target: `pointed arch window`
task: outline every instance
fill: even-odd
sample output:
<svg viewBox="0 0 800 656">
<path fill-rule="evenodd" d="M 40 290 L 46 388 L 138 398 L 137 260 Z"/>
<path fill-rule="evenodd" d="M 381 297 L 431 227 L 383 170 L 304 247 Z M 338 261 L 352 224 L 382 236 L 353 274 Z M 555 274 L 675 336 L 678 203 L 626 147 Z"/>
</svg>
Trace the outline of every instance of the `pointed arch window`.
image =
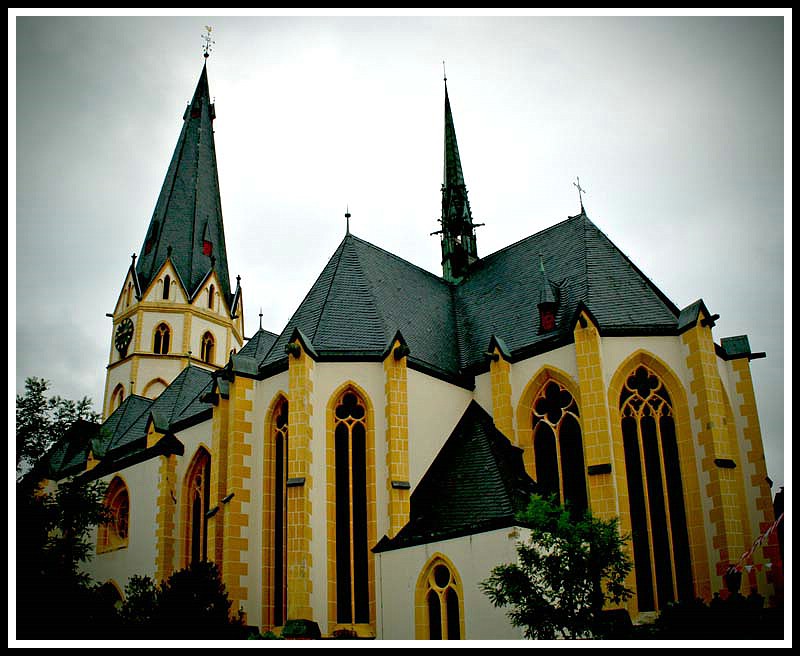
<svg viewBox="0 0 800 656">
<path fill-rule="evenodd" d="M 124 388 L 122 384 L 118 384 L 114 389 L 111 399 L 109 410 L 109 414 L 115 410 L 121 405 L 124 400 L 125 396 L 125 392 Z"/>
<path fill-rule="evenodd" d="M 542 388 L 533 403 L 532 420 L 536 480 L 539 484 L 544 496 L 555 495 L 561 504 L 567 503 L 574 513 L 583 513 L 588 507 L 588 498 L 583 449 L 578 407 L 572 395 L 565 387 L 551 379 Z"/>
<path fill-rule="evenodd" d="M 163 283 L 163 289 L 162 296 L 163 300 L 170 300 L 171 282 L 171 278 L 168 274 L 164 276 Z"/>
<path fill-rule="evenodd" d="M 214 308 L 215 285 L 211 284 L 208 289 L 208 308 L 213 310 Z"/>
<path fill-rule="evenodd" d="M 336 622 L 341 624 L 370 623 L 367 470 L 367 425 L 365 403 L 352 391 L 346 391 L 335 408 L 334 443 L 335 473 L 334 477 L 335 495 Z"/>
<path fill-rule="evenodd" d="M 265 604 L 267 608 L 267 622 L 271 622 L 273 626 L 282 626 L 286 619 L 287 572 L 286 567 L 287 532 L 287 498 L 288 444 L 288 401 L 284 398 L 280 398 L 275 407 L 270 424 L 269 435 L 272 441 L 265 446 L 265 454 L 267 477 L 265 487 L 267 516 L 265 522 L 269 536 L 269 552 L 265 554 L 269 582 Z"/>
<path fill-rule="evenodd" d="M 213 363 L 214 357 L 214 351 L 215 341 L 213 335 L 209 332 L 207 332 L 203 335 L 201 347 L 201 358 L 204 362 Z"/>
<path fill-rule="evenodd" d="M 418 638 L 433 640 L 458 640 L 463 638 L 463 594 L 457 572 L 443 557 L 437 555 L 425 569 L 419 580 L 417 588 L 418 619 L 422 633 Z"/>
<path fill-rule="evenodd" d="M 670 601 L 694 599 L 685 506 L 672 401 L 662 380 L 650 368 L 641 365 L 626 380 L 620 396 L 621 421 L 629 497 L 638 606 L 640 612 L 665 608 Z"/>
<path fill-rule="evenodd" d="M 170 345 L 170 329 L 165 323 L 161 323 L 157 327 L 154 334 L 154 341 L 153 352 L 157 354 L 168 354 Z"/>
<path fill-rule="evenodd" d="M 97 552 L 101 553 L 123 548 L 128 546 L 129 532 L 130 506 L 128 489 L 122 479 L 117 476 L 112 479 L 107 490 L 104 503 L 107 513 L 108 521 L 100 525 L 98 529 L 98 537 Z"/>
<path fill-rule="evenodd" d="M 184 554 L 184 562 L 188 565 L 207 560 L 207 533 L 208 525 L 206 516 L 209 508 L 210 490 L 210 469 L 211 459 L 208 451 L 201 447 L 197 452 L 187 473 L 184 486 L 185 490 L 184 499 L 184 517 L 186 546 Z"/>
</svg>

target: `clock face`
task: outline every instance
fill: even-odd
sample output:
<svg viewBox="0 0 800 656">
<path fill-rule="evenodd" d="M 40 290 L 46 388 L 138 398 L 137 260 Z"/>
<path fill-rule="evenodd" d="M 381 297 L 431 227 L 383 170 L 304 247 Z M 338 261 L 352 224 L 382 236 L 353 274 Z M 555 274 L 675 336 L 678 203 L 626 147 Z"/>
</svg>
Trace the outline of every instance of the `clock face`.
<svg viewBox="0 0 800 656">
<path fill-rule="evenodd" d="M 115 345 L 121 356 L 121 357 L 125 357 L 127 350 L 132 338 L 134 330 L 133 322 L 130 318 L 126 318 L 118 325 L 115 334 Z"/>
</svg>

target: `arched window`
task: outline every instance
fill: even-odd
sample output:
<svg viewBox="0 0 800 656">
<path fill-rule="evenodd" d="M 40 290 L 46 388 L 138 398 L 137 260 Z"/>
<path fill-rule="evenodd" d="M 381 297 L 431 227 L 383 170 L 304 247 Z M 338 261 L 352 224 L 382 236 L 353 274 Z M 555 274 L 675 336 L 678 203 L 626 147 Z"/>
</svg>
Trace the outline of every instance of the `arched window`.
<svg viewBox="0 0 800 656">
<path fill-rule="evenodd" d="M 559 502 L 568 504 L 575 513 L 583 513 L 588 507 L 588 499 L 581 431 L 577 404 L 569 391 L 554 380 L 550 380 L 542 388 L 533 403 L 532 420 L 536 479 L 544 496 L 555 495 Z"/>
<path fill-rule="evenodd" d="M 154 344 L 153 351 L 157 354 L 169 354 L 170 338 L 170 332 L 169 327 L 165 324 L 161 322 L 156 329 L 154 335 Z"/>
<path fill-rule="evenodd" d="M 417 638 L 433 640 L 458 640 L 463 638 L 463 597 L 460 580 L 454 567 L 441 556 L 435 556 L 423 571 L 417 585 L 417 599 L 418 631 Z"/>
<path fill-rule="evenodd" d="M 168 387 L 168 383 L 159 377 L 147 383 L 140 395 L 150 399 L 155 399 Z"/>
<path fill-rule="evenodd" d="M 369 560 L 367 490 L 367 427 L 365 403 L 352 391 L 345 391 L 335 409 L 334 440 L 335 531 L 336 593 L 336 621 L 341 624 L 370 623 L 369 592 Z"/>
<path fill-rule="evenodd" d="M 265 622 L 274 626 L 282 626 L 286 619 L 286 583 L 287 579 L 286 564 L 287 532 L 286 528 L 287 516 L 286 490 L 288 465 L 288 401 L 281 397 L 275 405 L 269 425 L 265 447 L 265 469 L 266 475 L 264 484 L 265 500 L 265 524 L 268 533 L 267 546 L 265 552 L 265 563 L 268 574 L 268 583 L 265 587 L 265 600 L 266 611 Z"/>
<path fill-rule="evenodd" d="M 205 362 L 212 363 L 214 358 L 214 348 L 215 342 L 213 336 L 210 332 L 206 332 L 202 337 L 201 350 L 201 359 Z"/>
<path fill-rule="evenodd" d="M 208 308 L 214 310 L 214 303 L 215 287 L 212 283 L 208 289 Z"/>
<path fill-rule="evenodd" d="M 163 300 L 169 300 L 170 296 L 171 286 L 171 279 L 168 274 L 164 276 L 163 285 L 163 291 L 162 296 Z"/>
<path fill-rule="evenodd" d="M 111 399 L 109 409 L 109 415 L 120 406 L 124 400 L 125 396 L 125 392 L 124 388 L 122 384 L 118 384 L 114 389 Z"/>
<path fill-rule="evenodd" d="M 98 529 L 98 537 L 97 552 L 101 553 L 122 548 L 128 546 L 129 530 L 130 506 L 128 490 L 123 481 L 118 476 L 112 479 L 105 496 L 104 505 L 107 510 L 108 521 L 101 524 Z"/>
<path fill-rule="evenodd" d="M 210 454 L 201 446 L 193 459 L 186 476 L 184 484 L 184 510 L 185 540 L 184 561 L 187 566 L 207 559 L 207 520 L 206 515 L 209 509 L 210 489 Z"/>
<path fill-rule="evenodd" d="M 641 365 L 626 380 L 619 398 L 633 540 L 633 548 L 638 606 L 640 612 L 666 608 L 666 603 L 677 600 L 690 600 L 694 597 L 689 549 L 689 542 L 675 424 L 671 399 L 661 379 L 650 369 Z"/>
</svg>

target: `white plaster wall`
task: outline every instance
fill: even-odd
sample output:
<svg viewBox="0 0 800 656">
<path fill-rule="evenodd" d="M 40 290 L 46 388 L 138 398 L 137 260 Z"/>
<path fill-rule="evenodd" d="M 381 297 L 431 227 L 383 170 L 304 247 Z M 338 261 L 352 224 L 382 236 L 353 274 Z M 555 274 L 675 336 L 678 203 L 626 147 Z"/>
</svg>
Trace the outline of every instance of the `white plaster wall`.
<svg viewBox="0 0 800 656">
<path fill-rule="evenodd" d="M 210 332 L 214 339 L 214 357 L 212 363 L 217 366 L 222 366 L 228 361 L 227 340 L 227 331 L 225 327 L 196 315 L 192 317 L 189 345 L 193 357 L 200 359 L 202 355 L 202 340 L 203 336 L 206 332 Z"/>
<path fill-rule="evenodd" d="M 103 583 L 112 579 L 123 591 L 131 576 L 138 575 L 155 577 L 157 516 L 157 501 L 158 487 L 154 482 L 158 481 L 159 459 L 152 459 L 123 470 L 117 474 L 124 482 L 128 488 L 130 507 L 129 532 L 129 542 L 127 547 L 100 554 L 96 554 L 97 536 L 97 527 L 92 531 L 91 539 L 95 549 L 93 559 L 84 565 L 85 569 L 96 582 Z M 110 475 L 101 479 L 108 485 L 115 475 Z"/>
<path fill-rule="evenodd" d="M 139 344 L 139 352 L 153 353 L 155 327 L 164 322 L 170 329 L 169 355 L 183 355 L 183 338 L 184 316 L 183 312 L 153 311 L 143 311 L 141 326 L 136 325 L 136 334 L 141 333 Z M 132 344 L 136 345 L 136 335 Z"/>
<path fill-rule="evenodd" d="M 172 358 L 140 358 L 135 383 L 134 394 L 141 395 L 148 383 L 157 378 L 162 378 L 170 385 L 183 369 L 185 365 L 185 360 Z M 121 381 L 128 392 L 130 389 L 129 382 Z"/>
<path fill-rule="evenodd" d="M 686 359 L 687 353 L 679 336 L 652 336 L 648 337 L 605 337 L 601 339 L 604 381 L 607 386 L 623 361 L 638 350 L 643 350 L 654 355 L 667 365 L 680 380 L 688 392 L 688 383 L 691 377 L 686 365 Z"/>
<path fill-rule="evenodd" d="M 419 372 L 409 369 L 408 376 L 409 470 L 410 483 L 412 491 L 429 467 L 462 416 L 473 397 L 471 391 L 461 388 Z M 486 409 L 491 412 L 491 402 Z"/>
<path fill-rule="evenodd" d="M 378 638 L 388 640 L 415 640 L 415 591 L 418 578 L 432 557 L 437 553 L 446 556 L 455 568 L 462 582 L 465 640 L 514 640 L 523 638 L 523 632 L 510 624 L 504 609 L 494 607 L 480 588 L 480 582 L 487 578 L 494 567 L 501 564 L 516 562 L 516 529 L 508 528 L 376 554 L 376 566 L 379 578 L 378 600 Z"/>
</svg>

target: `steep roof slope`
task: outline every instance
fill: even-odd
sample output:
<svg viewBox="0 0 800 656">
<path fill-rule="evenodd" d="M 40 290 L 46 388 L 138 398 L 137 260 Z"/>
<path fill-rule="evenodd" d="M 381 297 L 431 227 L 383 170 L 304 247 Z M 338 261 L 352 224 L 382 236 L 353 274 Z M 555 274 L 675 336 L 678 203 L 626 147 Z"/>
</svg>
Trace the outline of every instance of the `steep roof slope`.
<svg viewBox="0 0 800 656">
<path fill-rule="evenodd" d="M 490 415 L 476 402 L 472 401 L 411 496 L 409 521 L 392 540 L 385 536 L 376 546 L 375 551 L 382 551 L 451 538 L 514 525 L 516 514 L 525 508 L 531 496 L 536 490 L 536 483 L 525 473 L 521 449 L 512 445 L 506 437 L 496 428 Z"/>
</svg>

